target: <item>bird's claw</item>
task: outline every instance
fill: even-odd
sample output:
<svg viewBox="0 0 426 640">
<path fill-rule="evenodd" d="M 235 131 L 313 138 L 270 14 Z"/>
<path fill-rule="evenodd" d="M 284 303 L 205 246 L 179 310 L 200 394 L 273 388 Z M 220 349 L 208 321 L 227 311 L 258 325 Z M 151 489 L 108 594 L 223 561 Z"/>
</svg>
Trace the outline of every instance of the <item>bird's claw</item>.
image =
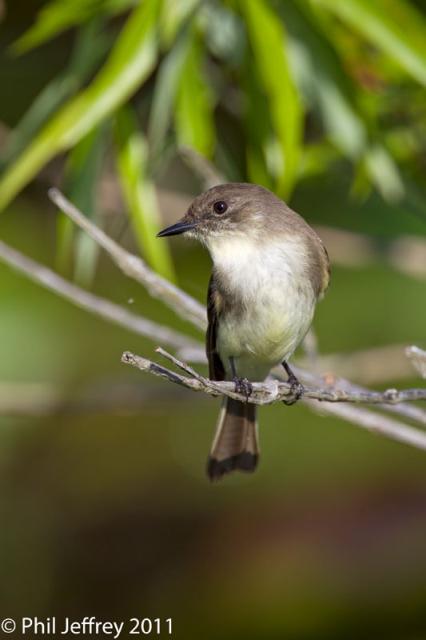
<svg viewBox="0 0 426 640">
<path fill-rule="evenodd" d="M 288 383 L 290 386 L 290 395 L 289 393 L 290 398 L 287 400 L 283 400 L 284 404 L 290 406 L 296 403 L 303 395 L 305 390 L 303 386 L 295 375 L 291 375 L 288 379 Z"/>
<path fill-rule="evenodd" d="M 246 378 L 233 377 L 233 381 L 235 385 L 235 392 L 245 396 L 247 401 L 253 391 L 253 387 L 249 380 Z"/>
</svg>

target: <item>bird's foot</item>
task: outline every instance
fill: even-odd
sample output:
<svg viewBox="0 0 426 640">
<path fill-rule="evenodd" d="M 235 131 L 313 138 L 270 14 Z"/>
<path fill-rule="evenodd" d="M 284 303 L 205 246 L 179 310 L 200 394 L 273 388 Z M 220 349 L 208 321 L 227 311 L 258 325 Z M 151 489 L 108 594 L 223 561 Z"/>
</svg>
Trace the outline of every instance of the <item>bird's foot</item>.
<svg viewBox="0 0 426 640">
<path fill-rule="evenodd" d="M 236 376 L 232 379 L 235 385 L 235 392 L 245 396 L 247 401 L 253 391 L 253 387 L 250 381 L 246 378 L 240 378 Z"/>
<path fill-rule="evenodd" d="M 284 404 L 290 406 L 294 404 L 303 396 L 304 392 L 304 388 L 298 379 L 294 376 L 289 378 L 288 382 L 290 385 L 290 398 L 287 400 L 283 400 Z"/>
<path fill-rule="evenodd" d="M 284 361 L 283 365 L 288 375 L 288 383 L 290 386 L 290 398 L 287 400 L 283 400 L 284 404 L 290 406 L 294 404 L 303 396 L 305 389 L 291 369 L 288 364 Z"/>
</svg>

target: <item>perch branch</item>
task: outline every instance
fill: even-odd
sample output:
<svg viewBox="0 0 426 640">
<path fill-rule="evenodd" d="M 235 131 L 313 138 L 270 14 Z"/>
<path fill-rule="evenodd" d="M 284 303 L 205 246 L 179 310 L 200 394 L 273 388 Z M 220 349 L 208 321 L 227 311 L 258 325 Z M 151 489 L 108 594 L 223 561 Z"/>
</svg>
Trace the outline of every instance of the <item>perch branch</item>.
<svg viewBox="0 0 426 640">
<path fill-rule="evenodd" d="M 423 425 L 426 425 L 426 412 L 418 407 L 404 403 L 404 401 L 399 401 L 396 403 L 377 403 L 378 408 L 399 414 Z M 343 400 L 333 400 L 332 402 L 357 402 L 349 398 L 356 398 L 354 392 L 362 393 L 363 397 L 367 394 L 372 394 L 369 390 L 352 384 L 345 380 L 338 378 L 332 381 L 334 389 L 341 389 L 352 395 Z M 176 366 L 203 383 L 205 379 L 191 367 L 159 347 L 156 352 L 170 360 Z M 323 388 L 323 381 L 320 377 L 301 370 L 297 367 L 292 367 L 301 380 Z M 380 416 L 364 410 L 363 415 L 359 417 L 362 422 L 368 421 L 375 424 Z M 274 369 L 274 376 L 279 381 L 286 383 L 282 378 L 282 373 Z M 214 381 L 210 381 L 212 385 L 221 393 L 220 387 Z M 355 412 L 347 413 L 352 417 L 349 421 L 353 422 Z M 234 394 L 231 397 L 239 397 Z"/>
<path fill-rule="evenodd" d="M 142 370 L 156 374 L 154 370 L 161 368 L 163 377 L 169 378 L 170 382 L 176 382 L 176 375 L 180 378 L 180 384 L 196 391 L 205 391 L 212 396 L 225 395 L 242 401 L 260 405 L 264 405 L 292 398 L 291 385 L 286 382 L 280 382 L 272 379 L 262 383 L 253 383 L 253 393 L 247 400 L 245 395 L 234 392 L 235 384 L 230 381 L 213 381 L 196 372 L 188 365 L 178 360 L 173 356 L 162 349 L 156 349 L 160 354 L 166 357 L 192 376 L 191 379 L 164 368 L 153 362 L 129 352 L 125 352 L 122 357 L 122 361 Z M 382 392 L 374 391 L 353 391 L 334 387 L 312 388 L 306 387 L 304 393 L 304 398 L 328 402 L 341 402 L 375 404 L 395 404 L 408 401 L 426 400 L 426 389 L 416 388 L 401 390 L 389 389 Z"/>
<path fill-rule="evenodd" d="M 253 383 L 253 392 L 248 399 L 243 395 L 235 392 L 234 382 L 224 381 L 212 381 L 196 372 L 190 367 L 161 349 L 156 350 L 192 377 L 182 375 L 147 359 L 128 352 L 123 353 L 122 362 L 194 391 L 200 391 L 215 397 L 224 395 L 244 402 L 248 402 L 258 405 L 265 405 L 292 398 L 291 384 L 274 380 L 269 380 L 263 383 Z M 335 388 L 308 388 L 304 391 L 304 400 L 316 408 L 319 406 L 314 400 L 325 403 L 345 403 L 383 405 L 415 400 L 426 400 L 426 389 L 410 389 L 402 390 L 390 389 L 383 392 L 371 391 L 357 391 Z M 362 427 L 401 442 L 426 450 L 426 433 L 387 417 L 354 407 L 347 406 L 346 409 L 329 409 L 329 404 L 325 404 L 320 406 L 330 413 L 337 414 Z"/>
<path fill-rule="evenodd" d="M 105 250 L 124 274 L 136 280 L 145 287 L 151 296 L 160 300 L 186 321 L 190 322 L 201 330 L 205 330 L 207 322 L 206 311 L 203 305 L 174 285 L 151 270 L 142 259 L 125 250 L 90 220 L 79 210 L 56 188 L 51 188 L 48 192 L 50 200 L 78 225 L 82 229 L 101 247 Z"/>
<path fill-rule="evenodd" d="M 377 408 L 388 412 L 397 414 L 426 427 L 426 411 L 415 405 L 401 402 L 397 404 L 378 404 Z M 199 364 L 206 364 L 207 362 L 204 348 L 200 344 L 195 348 L 185 348 L 177 350 L 179 357 L 184 360 Z M 312 386 L 324 386 L 324 379 L 321 375 L 313 373 L 297 366 L 293 365 L 293 369 L 301 381 Z M 334 387 L 342 387 L 348 390 L 368 393 L 368 389 L 362 386 L 354 384 L 338 376 L 332 375 L 332 382 Z M 277 367 L 270 373 L 273 377 L 281 381 L 285 382 L 284 374 L 281 368 Z M 180 367 L 179 362 L 176 358 L 172 360 L 176 365 Z M 158 352 L 164 354 L 160 348 Z M 185 369 L 188 373 L 188 368 Z"/>
<path fill-rule="evenodd" d="M 111 322 L 157 342 L 162 341 L 170 347 L 176 349 L 197 349 L 199 344 L 182 334 L 167 327 L 151 321 L 135 314 L 123 307 L 108 300 L 91 293 L 66 280 L 48 268 L 22 254 L 1 241 L 0 242 L 0 260 L 17 271 L 25 275 L 30 279 L 80 307 Z"/>
</svg>

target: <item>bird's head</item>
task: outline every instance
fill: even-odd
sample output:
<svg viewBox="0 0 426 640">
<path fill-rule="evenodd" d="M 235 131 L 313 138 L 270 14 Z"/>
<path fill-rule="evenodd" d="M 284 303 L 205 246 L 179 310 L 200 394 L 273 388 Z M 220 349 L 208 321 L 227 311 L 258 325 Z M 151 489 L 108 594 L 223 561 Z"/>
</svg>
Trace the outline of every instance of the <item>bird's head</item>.
<svg viewBox="0 0 426 640">
<path fill-rule="evenodd" d="M 230 183 L 215 186 L 195 198 L 188 210 L 181 220 L 158 233 L 158 237 L 182 234 L 196 239 L 207 245 L 214 239 L 224 238 L 228 239 L 241 235 L 254 235 L 264 228 L 266 215 L 279 205 L 281 208 L 284 204 L 269 191 L 257 185 L 246 183 Z"/>
</svg>

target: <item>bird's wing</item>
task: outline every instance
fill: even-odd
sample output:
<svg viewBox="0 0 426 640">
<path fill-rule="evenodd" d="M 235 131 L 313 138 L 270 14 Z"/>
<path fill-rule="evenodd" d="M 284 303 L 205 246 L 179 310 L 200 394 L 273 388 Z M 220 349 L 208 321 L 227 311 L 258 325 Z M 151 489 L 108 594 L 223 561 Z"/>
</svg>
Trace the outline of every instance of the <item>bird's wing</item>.
<svg viewBox="0 0 426 640">
<path fill-rule="evenodd" d="M 220 296 L 215 286 L 214 276 L 212 275 L 209 282 L 207 300 L 207 304 L 208 326 L 206 336 L 206 351 L 209 367 L 209 375 L 210 379 L 219 381 L 225 379 L 225 372 L 224 367 L 216 348 L 218 317 L 220 306 Z"/>
</svg>

